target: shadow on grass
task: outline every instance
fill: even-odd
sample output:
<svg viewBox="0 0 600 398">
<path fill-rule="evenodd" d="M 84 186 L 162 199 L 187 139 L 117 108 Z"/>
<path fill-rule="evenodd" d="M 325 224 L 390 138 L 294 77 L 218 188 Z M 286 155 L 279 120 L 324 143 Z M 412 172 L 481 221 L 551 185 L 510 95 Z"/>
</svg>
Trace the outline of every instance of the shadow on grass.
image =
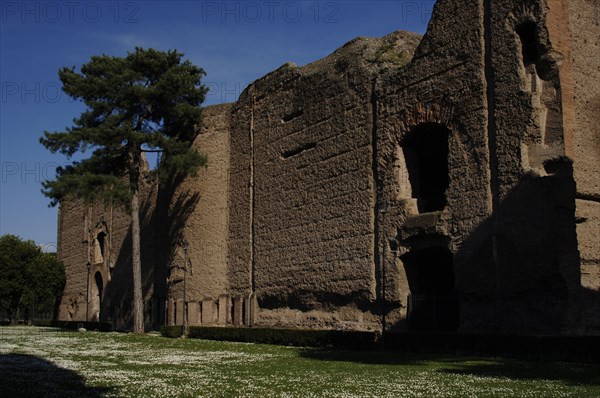
<svg viewBox="0 0 600 398">
<path fill-rule="evenodd" d="M 34 356 L 18 354 L 0 355 L 0 394 L 3 398 L 24 397 L 65 397 L 84 397 L 101 398 L 106 396 L 113 389 L 106 387 L 92 387 L 86 386 L 84 378 L 72 370 L 61 368 L 46 360 Z"/>
<path fill-rule="evenodd" d="M 299 353 L 300 357 L 311 359 L 327 361 L 337 361 L 376 365 L 421 365 L 428 361 L 439 360 L 446 360 L 427 354 L 418 354 L 397 352 L 385 351 L 363 351 L 343 350 L 329 349 L 307 348 L 305 349 L 300 349 Z"/>
<path fill-rule="evenodd" d="M 541 380 L 547 380 L 558 381 L 570 385 L 579 385 L 596 386 L 600 387 L 600 365 L 594 364 L 569 363 L 553 362 L 535 362 L 501 359 L 490 359 L 487 360 L 462 361 L 458 360 L 450 366 L 440 368 L 436 371 L 443 373 L 461 375 L 468 375 L 480 377 L 499 378 L 508 378 L 514 380 L 532 381 Z"/>
<path fill-rule="evenodd" d="M 321 349 L 302 349 L 299 353 L 300 357 L 316 360 L 349 362 L 374 365 L 409 366 L 428 366 L 440 373 L 495 378 L 507 378 L 512 380 L 527 381 L 545 380 L 558 381 L 570 385 L 600 386 L 600 364 L 551 362 L 517 360 L 498 358 L 464 357 L 423 353 L 412 353 L 388 351 L 360 351 Z"/>
</svg>

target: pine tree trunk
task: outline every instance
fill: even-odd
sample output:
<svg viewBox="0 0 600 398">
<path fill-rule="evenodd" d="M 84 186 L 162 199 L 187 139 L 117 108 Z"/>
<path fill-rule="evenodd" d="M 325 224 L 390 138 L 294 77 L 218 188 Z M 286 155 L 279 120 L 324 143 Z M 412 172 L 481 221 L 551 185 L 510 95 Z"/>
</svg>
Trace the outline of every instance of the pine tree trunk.
<svg viewBox="0 0 600 398">
<path fill-rule="evenodd" d="M 140 240 L 139 194 L 139 180 L 138 176 L 139 170 L 139 165 L 136 161 L 138 156 L 133 155 L 133 166 L 131 172 L 131 188 L 132 192 L 131 203 L 131 222 L 132 244 L 132 261 L 133 283 L 133 333 L 144 333 L 144 329 L 142 283 Z"/>
</svg>

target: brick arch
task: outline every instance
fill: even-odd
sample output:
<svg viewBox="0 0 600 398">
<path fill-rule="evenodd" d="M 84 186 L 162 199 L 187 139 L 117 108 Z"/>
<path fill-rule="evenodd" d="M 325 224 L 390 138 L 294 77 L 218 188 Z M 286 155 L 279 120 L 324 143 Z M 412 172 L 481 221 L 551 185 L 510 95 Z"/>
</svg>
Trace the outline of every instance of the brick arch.
<svg viewBox="0 0 600 398">
<path fill-rule="evenodd" d="M 468 147 L 469 136 L 460 133 L 462 130 L 461 126 L 456 121 L 454 114 L 454 107 L 450 104 L 445 105 L 436 103 L 418 103 L 411 107 L 407 107 L 398 117 L 393 129 L 388 137 L 380 144 L 381 156 L 383 163 L 392 166 L 391 168 L 385 167 L 380 170 L 380 178 L 385 181 L 385 185 L 395 183 L 390 179 L 396 179 L 393 168 L 398 163 L 398 148 L 417 126 L 427 124 L 438 124 L 444 126 L 448 131 L 448 143 L 450 151 L 450 146 L 457 145 L 459 148 Z"/>
<path fill-rule="evenodd" d="M 446 126 L 450 132 L 455 132 L 460 130 L 460 126 L 456 123 L 454 113 L 454 107 L 450 104 L 428 103 L 419 103 L 406 109 L 399 117 L 398 120 L 395 141 L 400 142 L 418 125 L 426 123 L 434 123 Z"/>
</svg>

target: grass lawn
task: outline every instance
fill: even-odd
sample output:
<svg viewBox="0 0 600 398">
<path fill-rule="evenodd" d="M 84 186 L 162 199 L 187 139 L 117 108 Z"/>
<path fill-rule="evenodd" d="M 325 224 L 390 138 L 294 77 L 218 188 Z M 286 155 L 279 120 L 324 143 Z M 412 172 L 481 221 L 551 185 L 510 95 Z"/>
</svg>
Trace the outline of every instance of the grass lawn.
<svg viewBox="0 0 600 398">
<path fill-rule="evenodd" d="M 129 334 L 84 332 L 69 332 L 48 328 L 24 327 L 0 327 L 0 397 L 237 397 L 536 397 L 600 397 L 600 365 L 564 363 L 549 363 L 467 357 L 455 357 L 387 352 L 361 352 L 308 349 L 241 343 L 228 343 L 189 339 L 169 339 L 154 335 L 137 336 Z"/>
</svg>

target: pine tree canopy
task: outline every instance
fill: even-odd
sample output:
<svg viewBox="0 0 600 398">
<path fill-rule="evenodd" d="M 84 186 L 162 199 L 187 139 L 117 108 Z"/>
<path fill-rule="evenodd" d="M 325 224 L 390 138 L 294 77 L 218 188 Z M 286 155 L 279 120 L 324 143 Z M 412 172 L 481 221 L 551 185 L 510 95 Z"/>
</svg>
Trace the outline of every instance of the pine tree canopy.
<svg viewBox="0 0 600 398">
<path fill-rule="evenodd" d="M 73 120 L 74 125 L 63 132 L 45 132 L 40 142 L 53 153 L 59 152 L 70 158 L 77 152 L 92 152 L 88 158 L 57 169 L 57 180 L 43 182 L 43 193 L 50 198 L 52 207 L 65 198 L 75 197 L 90 202 L 98 200 L 128 205 L 131 197 L 132 184 L 136 184 L 144 162 L 142 152 L 161 152 L 159 175 L 162 181 L 174 176 L 194 175 L 198 167 L 206 164 L 206 158 L 191 147 L 201 122 L 201 105 L 208 89 L 200 83 L 205 74 L 204 70 L 183 59 L 183 55 L 175 50 L 165 51 L 137 48 L 125 57 L 95 56 L 77 72 L 74 67 L 60 69 L 59 75 L 65 93 L 85 104 L 86 110 L 77 118 Z"/>
</svg>

